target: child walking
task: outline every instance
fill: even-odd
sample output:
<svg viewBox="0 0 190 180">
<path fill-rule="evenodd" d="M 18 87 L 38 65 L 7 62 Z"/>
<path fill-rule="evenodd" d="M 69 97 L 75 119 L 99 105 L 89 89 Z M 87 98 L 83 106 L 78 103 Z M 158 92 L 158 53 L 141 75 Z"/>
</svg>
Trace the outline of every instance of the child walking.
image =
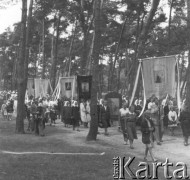
<svg viewBox="0 0 190 180">
<path fill-rule="evenodd" d="M 145 145 L 145 155 L 144 159 L 146 162 L 148 153 L 149 151 L 151 158 L 153 162 L 157 161 L 154 157 L 152 150 L 152 142 L 153 144 L 152 134 L 155 130 L 154 125 L 152 121 L 148 115 L 149 114 L 145 112 L 142 119 L 141 126 L 142 137 L 142 141 Z"/>
</svg>

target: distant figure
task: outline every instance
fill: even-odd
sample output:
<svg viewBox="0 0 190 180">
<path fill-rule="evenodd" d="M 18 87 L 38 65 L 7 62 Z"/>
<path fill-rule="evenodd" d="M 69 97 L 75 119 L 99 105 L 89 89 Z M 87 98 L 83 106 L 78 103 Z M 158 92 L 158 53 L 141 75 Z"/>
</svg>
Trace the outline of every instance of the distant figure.
<svg viewBox="0 0 190 180">
<path fill-rule="evenodd" d="M 174 109 L 171 105 L 170 110 L 168 115 L 169 123 L 168 121 L 168 126 L 171 132 L 171 135 L 174 136 L 174 131 L 177 126 L 177 114 L 175 110 L 174 112 Z"/>
<path fill-rule="evenodd" d="M 80 115 L 80 111 L 78 106 L 78 102 L 76 101 L 75 101 L 72 107 L 71 116 L 71 121 L 73 126 L 73 130 L 75 130 L 76 127 L 78 132 L 79 130 L 80 132 L 79 127 Z"/>
<path fill-rule="evenodd" d="M 62 121 L 64 122 L 66 128 L 67 127 L 71 124 L 71 104 L 68 100 L 63 108 L 63 114 L 62 119 L 63 117 Z"/>
<path fill-rule="evenodd" d="M 109 135 L 108 132 L 108 127 L 112 126 L 110 124 L 110 109 L 107 104 L 107 101 L 106 100 L 102 100 L 102 105 L 100 107 L 100 115 L 101 121 L 103 125 L 104 130 L 105 128 L 105 133 L 103 134 L 108 135 Z"/>
<path fill-rule="evenodd" d="M 185 104 L 180 115 L 179 120 L 181 122 L 181 126 L 183 134 L 184 140 L 184 145 L 187 146 L 188 146 L 188 139 L 190 135 L 190 112 L 188 112 L 187 107 Z"/>
<path fill-rule="evenodd" d="M 123 136 L 125 143 L 123 144 L 127 145 L 128 143 L 128 136 L 126 124 L 127 118 L 128 112 L 129 114 L 128 103 L 124 102 L 123 105 L 123 106 L 119 111 L 119 119 L 121 127 L 122 132 L 123 134 Z"/>
<path fill-rule="evenodd" d="M 12 116 L 14 109 L 13 110 L 14 101 L 12 100 L 8 100 L 7 103 L 6 107 L 7 111 L 7 116 L 8 120 L 12 120 Z"/>
<path fill-rule="evenodd" d="M 126 126 L 129 140 L 130 144 L 130 148 L 133 149 L 134 149 L 133 144 L 134 139 L 137 139 L 136 124 L 136 118 L 135 109 L 134 105 L 131 105 L 129 108 L 129 112 L 127 117 Z"/>
<path fill-rule="evenodd" d="M 1 107 L 1 111 L 3 119 L 4 120 L 8 119 L 7 118 L 7 111 L 6 106 L 6 102 L 5 99 Z"/>
<path fill-rule="evenodd" d="M 80 114 L 81 120 L 85 128 L 89 127 L 88 126 L 87 112 L 86 107 L 87 105 L 85 101 L 83 100 L 85 99 L 82 99 L 80 105 Z"/>
</svg>

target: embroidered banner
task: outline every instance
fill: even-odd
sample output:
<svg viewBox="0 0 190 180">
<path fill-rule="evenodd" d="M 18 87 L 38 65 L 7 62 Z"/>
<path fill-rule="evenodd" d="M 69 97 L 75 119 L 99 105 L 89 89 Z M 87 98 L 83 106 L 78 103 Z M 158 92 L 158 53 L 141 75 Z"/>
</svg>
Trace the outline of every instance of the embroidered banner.
<svg viewBox="0 0 190 180">
<path fill-rule="evenodd" d="M 64 97 L 66 97 L 70 99 L 76 98 L 76 82 L 75 77 L 60 77 L 58 84 L 59 82 L 59 98 Z"/>
<path fill-rule="evenodd" d="M 79 99 L 83 99 L 87 100 L 91 98 L 91 92 L 92 80 L 92 76 L 77 76 L 77 81 L 78 93 Z"/>
<path fill-rule="evenodd" d="M 150 98 L 153 94 L 157 96 L 155 97 L 161 98 L 165 96 L 168 94 L 172 96 L 173 98 L 175 95 L 176 90 L 175 81 L 175 75 L 176 57 L 174 56 L 168 56 L 164 57 L 152 58 L 142 60 L 143 66 L 144 83 L 146 91 L 145 90 L 146 96 L 146 98 Z"/>
</svg>

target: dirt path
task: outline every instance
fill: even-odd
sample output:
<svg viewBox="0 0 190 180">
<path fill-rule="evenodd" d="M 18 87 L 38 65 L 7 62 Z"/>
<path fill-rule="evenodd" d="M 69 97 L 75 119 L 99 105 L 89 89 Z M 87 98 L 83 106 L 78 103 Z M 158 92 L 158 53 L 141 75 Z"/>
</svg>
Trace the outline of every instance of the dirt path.
<svg viewBox="0 0 190 180">
<path fill-rule="evenodd" d="M 109 128 L 109 136 L 104 136 L 103 129 L 99 129 L 100 134 L 97 137 L 97 141 L 88 142 L 85 140 L 89 129 L 81 127 L 80 132 L 71 130 L 73 128 L 66 128 L 59 120 L 55 126 L 47 126 L 45 131 L 46 135 L 45 137 L 40 137 L 30 133 L 27 133 L 23 135 L 16 134 L 14 133 L 15 127 L 15 120 L 11 121 L 0 121 L 0 180 L 28 180 L 33 179 L 38 180 L 62 180 L 64 179 L 69 180 L 80 179 L 109 180 L 113 179 L 113 158 L 118 156 L 123 157 L 136 157 L 136 161 L 132 168 L 135 171 L 138 166 L 138 162 L 143 161 L 144 147 L 141 141 L 141 134 L 138 130 L 138 139 L 134 143 L 135 150 L 130 149 L 128 145 L 124 145 L 122 134 L 118 131 L 117 127 L 113 127 Z M 175 162 L 180 161 L 185 162 L 189 166 L 190 164 L 188 160 L 190 157 L 189 151 L 190 147 L 184 147 L 182 143 L 183 142 L 181 137 L 177 138 L 178 137 L 165 136 L 164 141 L 162 146 L 155 146 L 154 150 L 156 158 L 165 163 L 165 158 L 169 158 L 170 162 Z M 19 155 L 14 153 L 10 154 L 3 153 L 2 151 L 17 152 L 26 152 L 25 154 Z M 41 152 L 37 153 L 32 154 L 32 152 Z M 42 152 L 46 152 L 46 154 L 42 154 Z M 56 152 L 58 154 L 51 155 Z M 101 153 L 105 153 L 102 156 Z"/>
</svg>

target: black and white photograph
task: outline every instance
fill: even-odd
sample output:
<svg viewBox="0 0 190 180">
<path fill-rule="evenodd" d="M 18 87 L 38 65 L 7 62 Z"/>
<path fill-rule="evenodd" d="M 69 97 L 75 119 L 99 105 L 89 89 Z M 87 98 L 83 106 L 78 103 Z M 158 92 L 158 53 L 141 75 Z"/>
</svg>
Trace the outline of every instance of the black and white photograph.
<svg viewBox="0 0 190 180">
<path fill-rule="evenodd" d="M 71 91 L 71 82 L 66 82 L 65 85 L 65 90 L 67 91 Z"/>
<path fill-rule="evenodd" d="M 0 180 L 112 180 L 155 179 L 161 180 L 174 179 L 190 179 L 190 56 L 190 0 L 0 0 Z"/>
<path fill-rule="evenodd" d="M 83 93 L 89 92 L 89 82 L 82 82 L 81 84 L 81 88 Z"/>
</svg>

